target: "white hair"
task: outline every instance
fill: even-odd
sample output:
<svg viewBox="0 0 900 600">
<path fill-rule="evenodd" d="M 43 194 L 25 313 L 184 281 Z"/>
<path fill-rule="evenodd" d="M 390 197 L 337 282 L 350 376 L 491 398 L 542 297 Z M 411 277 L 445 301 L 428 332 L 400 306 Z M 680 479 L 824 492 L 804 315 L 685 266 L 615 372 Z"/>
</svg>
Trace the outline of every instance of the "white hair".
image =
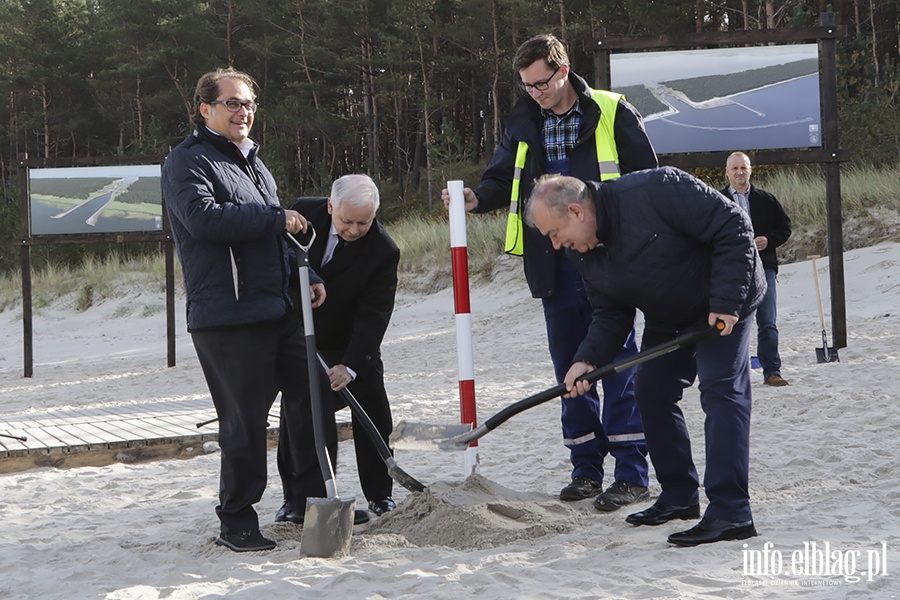
<svg viewBox="0 0 900 600">
<path fill-rule="evenodd" d="M 380 195 L 377 187 L 374 182 L 369 176 L 362 174 L 352 174 L 342 176 L 333 182 L 331 190 L 330 200 L 333 208 L 337 208 L 341 203 L 346 201 L 349 205 L 354 207 L 371 206 L 376 212 L 380 205 Z"/>
</svg>

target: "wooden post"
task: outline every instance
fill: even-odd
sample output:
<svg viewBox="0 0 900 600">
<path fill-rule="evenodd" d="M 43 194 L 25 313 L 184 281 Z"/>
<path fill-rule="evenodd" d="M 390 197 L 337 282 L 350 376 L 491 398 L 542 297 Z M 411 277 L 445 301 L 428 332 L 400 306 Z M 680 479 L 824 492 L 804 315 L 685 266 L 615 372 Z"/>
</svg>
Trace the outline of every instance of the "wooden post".
<svg viewBox="0 0 900 600">
<path fill-rule="evenodd" d="M 825 167 L 827 215 L 827 225 L 831 304 L 832 337 L 836 349 L 847 347 L 846 306 L 843 255 L 841 180 L 839 162 L 827 162 Z M 823 150 L 836 153 L 839 147 L 839 125 L 837 88 L 836 40 L 831 36 L 819 40 L 821 63 L 821 79 L 820 84 L 822 112 L 823 140 Z M 822 27 L 831 28 L 836 26 L 836 13 L 822 13 L 820 17 Z"/>
</svg>

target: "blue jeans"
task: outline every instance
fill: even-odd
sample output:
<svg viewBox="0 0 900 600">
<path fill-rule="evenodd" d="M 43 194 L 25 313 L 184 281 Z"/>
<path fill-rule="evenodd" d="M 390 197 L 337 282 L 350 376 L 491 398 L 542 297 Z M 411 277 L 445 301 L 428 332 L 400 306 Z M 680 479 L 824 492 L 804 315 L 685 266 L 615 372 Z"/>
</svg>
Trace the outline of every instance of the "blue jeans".
<svg viewBox="0 0 900 600">
<path fill-rule="evenodd" d="M 778 332 L 776 324 L 777 312 L 776 273 L 773 268 L 766 268 L 765 272 L 767 284 L 767 290 L 762 302 L 757 309 L 756 320 L 758 332 L 757 345 L 757 353 L 763 372 L 764 379 L 772 375 L 780 375 L 781 361 L 778 349 Z"/>
<path fill-rule="evenodd" d="M 615 459 L 615 480 L 625 481 L 644 486 L 648 485 L 647 452 L 640 415 L 634 396 L 634 368 L 602 380 L 603 396 L 602 411 L 596 385 L 586 395 L 562 399 L 561 421 L 565 445 L 570 449 L 570 458 L 573 465 L 572 477 L 587 476 L 599 482 L 603 482 L 603 464 L 606 454 L 612 454 Z M 562 252 L 557 251 L 556 285 L 553 295 L 542 299 L 548 336 L 549 349 L 557 381 L 562 382 L 573 361 L 574 355 L 587 333 L 592 311 L 580 276 Z M 638 352 L 633 329 L 617 360 Z"/>
</svg>

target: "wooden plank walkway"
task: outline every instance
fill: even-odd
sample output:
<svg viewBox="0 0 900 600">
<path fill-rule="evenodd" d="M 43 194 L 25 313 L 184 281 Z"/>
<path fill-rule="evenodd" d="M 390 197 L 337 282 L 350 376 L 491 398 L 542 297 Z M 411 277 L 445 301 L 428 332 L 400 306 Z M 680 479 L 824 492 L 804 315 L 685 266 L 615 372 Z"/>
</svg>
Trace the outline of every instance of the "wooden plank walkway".
<svg viewBox="0 0 900 600">
<path fill-rule="evenodd" d="M 195 457 L 205 453 L 204 443 L 218 441 L 218 427 L 216 421 L 197 426 L 215 418 L 215 411 L 210 397 L 103 407 L 62 409 L 0 417 L 0 433 L 27 438 L 23 441 L 0 436 L 0 474 L 16 472 L 38 467 L 68 468 L 86 466 L 103 466 L 117 462 L 132 463 L 162 459 Z M 279 402 L 277 398 L 270 414 L 268 433 L 269 447 L 277 445 Z M 339 440 L 352 438 L 349 412 L 344 410 L 337 413 Z"/>
</svg>

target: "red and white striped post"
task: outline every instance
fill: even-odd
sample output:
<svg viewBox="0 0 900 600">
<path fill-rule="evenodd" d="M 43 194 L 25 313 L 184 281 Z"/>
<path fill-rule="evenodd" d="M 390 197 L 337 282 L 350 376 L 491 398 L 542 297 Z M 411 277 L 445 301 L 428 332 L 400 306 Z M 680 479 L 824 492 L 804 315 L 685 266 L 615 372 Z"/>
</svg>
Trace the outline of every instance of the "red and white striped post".
<svg viewBox="0 0 900 600">
<path fill-rule="evenodd" d="M 458 370 L 461 423 L 477 427 L 474 378 L 474 367 L 467 253 L 466 224 L 466 217 L 463 180 L 456 180 L 446 183 L 450 197 L 449 212 L 452 270 L 454 294 L 455 324 L 457 340 Z M 464 456 L 464 478 L 478 471 L 478 447 L 476 439 L 466 448 Z"/>
</svg>

